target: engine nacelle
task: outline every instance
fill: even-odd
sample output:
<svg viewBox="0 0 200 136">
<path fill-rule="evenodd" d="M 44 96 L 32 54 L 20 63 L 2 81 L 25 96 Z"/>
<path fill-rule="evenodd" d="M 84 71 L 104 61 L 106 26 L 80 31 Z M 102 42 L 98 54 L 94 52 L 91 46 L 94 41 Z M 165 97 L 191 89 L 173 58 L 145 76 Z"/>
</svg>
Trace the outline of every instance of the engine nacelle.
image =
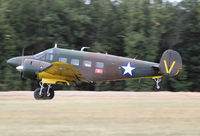
<svg viewBox="0 0 200 136">
<path fill-rule="evenodd" d="M 27 78 L 36 79 L 38 74 L 38 73 L 43 71 L 52 65 L 51 64 L 51 63 L 46 62 L 38 60 L 30 59 L 26 59 L 23 64 L 23 68 L 22 73 L 23 73 L 23 77 Z"/>
</svg>

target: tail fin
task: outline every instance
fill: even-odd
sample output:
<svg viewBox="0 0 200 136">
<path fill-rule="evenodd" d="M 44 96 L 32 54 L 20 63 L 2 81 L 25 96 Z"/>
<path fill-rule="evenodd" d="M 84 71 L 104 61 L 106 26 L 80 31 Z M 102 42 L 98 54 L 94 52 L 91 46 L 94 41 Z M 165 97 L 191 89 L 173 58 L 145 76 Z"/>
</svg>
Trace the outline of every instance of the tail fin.
<svg viewBox="0 0 200 136">
<path fill-rule="evenodd" d="M 166 50 L 163 54 L 161 58 L 159 67 L 160 71 L 161 74 L 167 76 L 172 77 L 178 75 L 182 68 L 182 59 L 179 53 L 176 51 L 169 49 L 167 50 Z"/>
</svg>

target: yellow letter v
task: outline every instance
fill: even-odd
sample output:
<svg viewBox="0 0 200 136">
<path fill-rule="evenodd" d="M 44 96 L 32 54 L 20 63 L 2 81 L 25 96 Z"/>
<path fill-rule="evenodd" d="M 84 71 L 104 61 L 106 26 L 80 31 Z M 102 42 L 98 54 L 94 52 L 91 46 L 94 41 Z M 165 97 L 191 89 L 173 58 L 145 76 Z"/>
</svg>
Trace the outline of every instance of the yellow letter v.
<svg viewBox="0 0 200 136">
<path fill-rule="evenodd" d="M 170 74 L 175 64 L 175 61 L 173 61 L 173 62 L 169 70 L 168 71 L 168 67 L 166 61 L 167 60 L 164 60 L 165 70 L 166 68 L 166 73 Z"/>
</svg>

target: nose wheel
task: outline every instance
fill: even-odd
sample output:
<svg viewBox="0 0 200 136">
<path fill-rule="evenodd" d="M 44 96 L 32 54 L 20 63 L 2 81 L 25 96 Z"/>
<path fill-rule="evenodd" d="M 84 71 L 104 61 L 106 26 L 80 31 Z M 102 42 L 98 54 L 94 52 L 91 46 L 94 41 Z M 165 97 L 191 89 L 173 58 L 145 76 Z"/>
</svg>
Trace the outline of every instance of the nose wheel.
<svg viewBox="0 0 200 136">
<path fill-rule="evenodd" d="M 44 83 L 40 83 L 40 85 L 41 87 L 34 90 L 34 98 L 37 100 L 42 100 L 53 99 L 54 98 L 54 94 L 55 94 L 53 89 L 51 85 L 52 84 L 47 84 L 47 87 L 44 87 Z"/>
<path fill-rule="evenodd" d="M 160 82 L 162 81 L 161 78 L 156 78 L 154 79 L 156 83 L 156 88 L 158 91 L 161 87 L 159 85 Z"/>
</svg>

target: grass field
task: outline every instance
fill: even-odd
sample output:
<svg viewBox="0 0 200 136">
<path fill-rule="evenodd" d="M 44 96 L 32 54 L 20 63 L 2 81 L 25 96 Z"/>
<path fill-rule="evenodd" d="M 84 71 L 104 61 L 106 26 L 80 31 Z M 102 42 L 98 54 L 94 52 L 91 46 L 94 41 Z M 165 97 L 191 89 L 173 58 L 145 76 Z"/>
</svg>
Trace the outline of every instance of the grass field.
<svg viewBox="0 0 200 136">
<path fill-rule="evenodd" d="M 33 100 L 32 92 L 6 92 L 0 93 L 0 136 L 200 136 L 200 93 L 174 93 L 164 92 L 152 93 L 148 92 L 144 93 L 127 92 L 123 93 L 117 92 L 69 92 L 56 92 L 56 96 L 54 100 L 40 101 Z"/>
</svg>

